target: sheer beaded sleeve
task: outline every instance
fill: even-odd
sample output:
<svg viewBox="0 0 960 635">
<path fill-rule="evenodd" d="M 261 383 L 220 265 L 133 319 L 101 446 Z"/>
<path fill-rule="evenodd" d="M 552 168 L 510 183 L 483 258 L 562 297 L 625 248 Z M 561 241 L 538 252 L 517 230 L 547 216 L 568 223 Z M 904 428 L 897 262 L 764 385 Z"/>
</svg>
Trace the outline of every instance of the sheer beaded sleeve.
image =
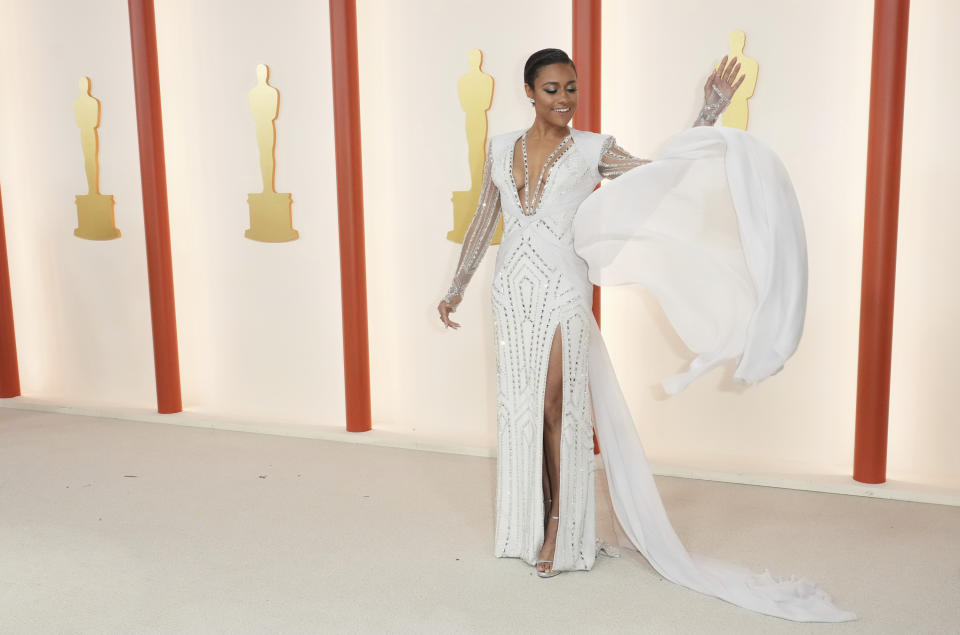
<svg viewBox="0 0 960 635">
<path fill-rule="evenodd" d="M 491 177 L 492 167 L 492 145 L 488 143 L 480 196 L 474 216 L 466 233 L 459 261 L 453 281 L 444 300 L 454 305 L 458 304 L 462 299 L 465 288 L 479 265 L 491 241 L 497 227 L 501 209 L 500 194 L 498 187 L 494 184 Z"/>
<path fill-rule="evenodd" d="M 599 170 L 601 177 L 608 179 L 613 179 L 622 175 L 633 168 L 649 163 L 649 160 L 641 159 L 632 155 L 616 144 L 615 138 L 611 136 L 606 138 L 602 147 L 602 151 L 599 163 Z"/>
</svg>

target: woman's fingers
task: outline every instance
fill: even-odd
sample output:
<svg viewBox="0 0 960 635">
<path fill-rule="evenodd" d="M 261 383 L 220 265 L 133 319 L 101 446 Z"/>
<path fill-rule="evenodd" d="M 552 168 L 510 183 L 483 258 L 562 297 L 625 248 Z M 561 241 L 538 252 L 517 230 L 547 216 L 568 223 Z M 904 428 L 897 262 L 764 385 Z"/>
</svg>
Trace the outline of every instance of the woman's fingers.
<svg viewBox="0 0 960 635">
<path fill-rule="evenodd" d="M 438 305 L 438 310 L 440 319 L 447 328 L 459 328 L 461 325 L 455 322 L 450 319 L 449 315 L 453 311 L 453 307 L 448 303 L 444 301 Z"/>
<path fill-rule="evenodd" d="M 718 68 L 717 78 L 722 81 L 726 74 L 733 65 L 734 64 L 734 60 L 729 59 L 728 56 L 724 56 L 720 66 Z"/>
<path fill-rule="evenodd" d="M 737 58 L 732 58 L 729 62 L 721 76 L 721 80 L 727 84 L 731 83 L 733 79 L 736 75 L 737 70 L 739 69 L 739 65 L 737 62 Z"/>
<path fill-rule="evenodd" d="M 707 82 L 707 86 L 714 85 L 727 97 L 731 97 L 736 90 L 745 79 L 745 75 L 741 76 L 737 79 L 741 66 L 737 57 L 729 58 L 728 56 L 724 56 L 720 63 L 711 75 Z M 735 86 L 732 84 L 737 80 Z"/>
<path fill-rule="evenodd" d="M 727 68 L 723 76 L 723 82 L 727 84 L 731 84 L 736 75 L 740 65 L 736 63 L 735 57 L 730 63 Z"/>
<path fill-rule="evenodd" d="M 705 90 L 708 92 L 711 85 L 715 86 L 726 98 L 730 99 L 746 78 L 745 74 L 740 75 L 741 65 L 736 57 L 730 58 L 724 56 L 717 68 L 713 72 L 708 79 Z"/>
<path fill-rule="evenodd" d="M 449 314 L 442 316 L 443 323 L 447 327 L 456 329 L 460 327 L 460 324 L 451 320 Z"/>
<path fill-rule="evenodd" d="M 722 59 L 720 63 L 715 71 L 718 77 L 722 77 L 727 63 L 728 58 L 729 57 L 725 55 Z"/>
</svg>

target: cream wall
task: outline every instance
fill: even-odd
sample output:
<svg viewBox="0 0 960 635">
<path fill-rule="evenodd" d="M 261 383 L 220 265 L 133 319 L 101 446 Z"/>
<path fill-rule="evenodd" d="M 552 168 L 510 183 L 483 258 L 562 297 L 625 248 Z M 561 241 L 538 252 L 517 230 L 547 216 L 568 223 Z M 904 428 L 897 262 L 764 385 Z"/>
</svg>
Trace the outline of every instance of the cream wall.
<svg viewBox="0 0 960 635">
<path fill-rule="evenodd" d="M 804 214 L 809 249 L 809 295 L 805 332 L 798 351 L 780 374 L 744 392 L 728 383 L 729 370 L 715 370 L 680 395 L 666 400 L 650 386 L 684 366 L 689 357 L 669 330 L 661 313 L 645 293 L 621 289 L 605 290 L 603 331 L 649 455 L 654 461 L 734 472 L 778 471 L 850 474 L 853 447 L 862 228 L 873 4 L 866 0 L 838 3 L 827 0 L 770 3 L 757 0 L 731 0 L 719 8 L 708 2 L 643 2 L 608 0 L 604 4 L 603 127 L 634 153 L 653 156 L 668 137 L 692 124 L 702 102 L 704 78 L 728 48 L 728 34 L 738 28 L 747 34 L 745 53 L 759 61 L 759 80 L 750 107 L 750 131 L 777 151 L 791 173 Z"/>
<path fill-rule="evenodd" d="M 287 0 L 271 5 L 251 0 L 165 0 L 155 3 L 180 354 L 185 409 L 217 415 L 257 419 L 267 424 L 283 421 L 340 426 L 345 425 L 341 334 L 339 259 L 332 117 L 329 18 L 326 2 Z M 280 109 L 277 121 L 276 190 L 293 194 L 293 226 L 300 231 L 300 240 L 277 244 L 260 243 L 243 238 L 250 221 L 246 194 L 262 190 L 254 123 L 246 95 L 256 84 L 255 66 L 263 62 L 271 67 L 270 83 L 280 91 Z"/>
<path fill-rule="evenodd" d="M 927 0 L 911 4 L 904 124 L 898 256 L 891 385 L 888 473 L 891 478 L 952 484 L 960 488 L 960 466 L 956 457 L 960 442 L 960 373 L 956 360 L 960 349 L 960 281 L 960 249 L 956 248 L 960 230 L 960 192 L 956 183 L 960 170 L 960 131 L 957 114 L 960 92 L 955 79 L 960 76 L 960 45 L 955 34 L 960 23 L 960 4 L 952 0 Z"/>
<path fill-rule="evenodd" d="M 286 1 L 268 10 L 261 2 L 164 0 L 156 5 L 171 233 L 184 409 L 220 417 L 257 419 L 268 426 L 279 421 L 344 426 L 339 269 L 330 76 L 328 11 L 325 3 Z M 45 2 L 4 2 L 0 7 L 0 54 L 6 63 L 6 87 L 0 99 L 0 164 L 23 395 L 68 406 L 156 408 L 127 2 L 113 0 L 90 4 L 49 0 Z M 277 188 L 293 194 L 294 223 L 302 239 L 283 245 L 255 243 L 242 237 L 248 225 L 247 193 L 261 190 L 254 124 L 247 102 L 258 62 L 272 65 L 272 84 L 280 90 Z M 73 195 L 85 192 L 83 160 L 71 106 L 82 74 L 93 78 L 93 94 L 103 103 L 100 136 L 101 191 L 115 195 L 120 241 L 86 242 L 71 235 L 77 221 Z"/>
<path fill-rule="evenodd" d="M 666 399 L 652 387 L 688 359 L 651 301 L 641 290 L 605 289 L 603 329 L 645 445 L 653 461 L 701 470 L 850 474 L 853 445 L 863 201 L 873 4 L 870 0 L 783 2 L 732 0 L 721 9 L 703 0 L 643 2 L 606 0 L 603 15 L 603 128 L 636 154 L 652 156 L 668 137 L 693 122 L 709 65 L 724 53 L 730 29 L 741 28 L 761 71 L 749 129 L 778 151 L 792 174 L 805 215 L 810 257 L 810 291 L 805 334 L 797 354 L 779 375 L 747 391 L 734 390 L 717 370 L 677 397 Z M 252 419 L 266 432 L 286 423 L 344 426 L 339 271 L 327 3 L 289 0 L 270 6 L 250 0 L 163 0 L 156 3 L 171 228 L 184 404 L 188 411 L 230 419 Z M 495 1 L 470 14 L 465 5 L 437 0 L 358 0 L 358 26 L 374 428 L 420 443 L 491 450 L 496 442 L 496 387 L 488 290 L 496 248 L 491 248 L 455 318 L 465 325 L 458 333 L 442 329 L 434 309 L 450 281 L 460 248 L 443 238 L 452 225 L 451 191 L 468 189 L 467 147 L 456 88 L 472 47 L 484 50 L 484 70 L 496 80 L 489 135 L 529 126 L 532 114 L 522 90 L 522 62 L 538 47 L 571 48 L 570 3 Z M 153 408 L 155 398 L 127 8 L 122 0 L 103 1 L 93 13 L 68 0 L 0 4 L 0 51 L 11 88 L 0 92 L 0 170 L 24 395 L 63 404 Z M 947 28 L 960 17 L 950 0 L 931 0 L 912 6 L 908 75 L 890 437 L 890 477 L 957 487 L 960 476 L 951 452 L 960 442 L 955 416 L 958 289 L 953 277 L 960 264 L 950 240 L 957 232 L 957 127 L 952 125 L 956 88 L 943 79 L 956 74 L 960 53 Z M 301 240 L 279 245 L 246 241 L 247 193 L 260 190 L 253 122 L 246 102 L 258 62 L 271 65 L 271 83 L 280 90 L 277 190 L 294 194 L 293 218 Z M 86 188 L 72 105 L 80 75 L 93 77 L 93 94 L 102 101 L 101 190 L 115 195 L 122 240 L 98 243 L 76 239 L 73 196 Z"/>
<path fill-rule="evenodd" d="M 443 330 L 435 308 L 450 284 L 461 247 L 444 239 L 452 226 L 451 191 L 470 188 L 464 120 L 458 97 L 456 80 L 469 70 L 467 52 L 476 47 L 484 52 L 483 70 L 495 79 L 494 99 L 489 114 L 489 136 L 528 126 L 532 112 L 523 92 L 522 67 L 529 53 L 550 46 L 569 49 L 571 41 L 570 5 L 543 0 L 518 3 L 498 0 L 476 5 L 436 0 L 394 2 L 390 0 L 361 0 L 357 3 L 370 323 L 371 366 L 374 427 L 458 444 L 493 448 L 496 438 L 496 389 L 489 287 L 496 247 L 491 248 L 466 293 L 465 301 L 454 317 L 464 326 L 457 332 Z"/>
<path fill-rule="evenodd" d="M 24 395 L 62 403 L 138 407 L 156 407 L 132 74 L 127 6 L 125 0 L 102 0 L 93 12 L 77 1 L 0 2 L 0 58 L 3 62 L 3 88 L 0 92 L 0 172 L 22 390 Z M 114 195 L 116 221 L 123 238 L 111 241 L 86 241 L 72 235 L 78 221 L 74 195 L 88 193 L 80 137 L 72 107 L 82 75 L 92 78 L 92 94 L 101 101 L 100 150 L 100 192 Z"/>
</svg>

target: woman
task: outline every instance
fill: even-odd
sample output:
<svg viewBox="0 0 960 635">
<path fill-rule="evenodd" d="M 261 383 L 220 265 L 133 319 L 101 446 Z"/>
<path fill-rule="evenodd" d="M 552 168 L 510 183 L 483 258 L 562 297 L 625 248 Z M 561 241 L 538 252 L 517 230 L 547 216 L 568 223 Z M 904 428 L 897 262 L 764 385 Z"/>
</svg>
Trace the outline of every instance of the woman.
<svg viewBox="0 0 960 635">
<path fill-rule="evenodd" d="M 595 534 L 592 430 L 595 420 L 616 513 L 631 541 L 666 578 L 755 610 L 792 619 L 835 621 L 854 617 L 834 607 L 822 592 L 809 593 L 810 585 L 769 583 L 724 566 L 694 561 L 679 542 L 665 514 L 591 312 L 592 282 L 643 282 L 658 292 L 663 280 L 650 278 L 649 254 L 676 253 L 678 248 L 711 254 L 705 271 L 717 270 L 716 258 L 730 260 L 730 289 L 744 288 L 745 271 L 708 242 L 700 247 L 702 228 L 686 243 L 681 233 L 657 226 L 661 219 L 687 226 L 688 215 L 661 213 L 672 192 L 714 188 L 715 168 L 729 149 L 719 148 L 716 134 L 683 138 L 673 160 L 651 163 L 628 154 L 611 137 L 568 128 L 577 106 L 577 74 L 570 57 L 556 49 L 545 49 L 530 56 L 524 70 L 525 90 L 536 115 L 530 129 L 497 136 L 489 141 L 480 201 L 464 242 L 453 284 L 437 308 L 446 327 L 460 328 L 451 318 L 489 243 L 502 213 L 505 228 L 492 287 L 498 367 L 498 477 L 495 552 L 498 557 L 518 557 L 535 566 L 540 577 L 551 577 L 565 570 L 590 570 L 599 551 Z M 744 353 L 746 343 L 729 334 L 704 346 L 689 328 L 698 320 L 681 319 L 683 314 L 698 314 L 682 281 L 659 296 L 682 338 L 701 355 L 688 373 L 667 387 L 672 392 L 722 360 Z M 705 83 L 705 103 L 694 126 L 712 126 L 742 81 L 736 61 L 725 58 Z M 740 308 L 764 304 L 763 293 L 748 289 L 728 324 L 743 324 Z M 621 178 L 591 195 L 601 179 Z M 633 209 L 646 195 L 653 199 L 643 212 Z M 665 234 L 670 236 L 668 249 L 657 249 Z"/>
</svg>

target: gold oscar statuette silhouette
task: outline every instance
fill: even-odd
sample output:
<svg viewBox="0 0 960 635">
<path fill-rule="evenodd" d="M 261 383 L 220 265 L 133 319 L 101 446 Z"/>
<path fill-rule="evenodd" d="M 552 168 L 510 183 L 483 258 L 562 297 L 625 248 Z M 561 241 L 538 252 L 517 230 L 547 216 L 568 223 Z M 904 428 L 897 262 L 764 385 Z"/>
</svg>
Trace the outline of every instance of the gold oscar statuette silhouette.
<svg viewBox="0 0 960 635">
<path fill-rule="evenodd" d="M 461 106 L 466 114 L 466 133 L 468 144 L 468 158 L 471 180 L 471 188 L 467 191 L 454 191 L 452 195 L 454 227 L 447 235 L 447 239 L 453 242 L 462 243 L 479 201 L 486 147 L 487 127 L 487 111 L 491 105 L 494 86 L 494 79 L 481 71 L 482 53 L 479 49 L 473 49 L 468 54 L 470 72 L 458 79 L 458 90 Z M 492 240 L 492 244 L 499 244 L 502 236 L 503 228 L 501 219 Z"/>
<path fill-rule="evenodd" d="M 741 65 L 740 73 L 746 76 L 742 84 L 734 95 L 731 102 L 722 115 L 722 126 L 747 130 L 749 112 L 747 100 L 753 96 L 758 78 L 758 65 L 757 61 L 744 55 L 743 51 L 745 44 L 745 33 L 741 30 L 733 30 L 730 36 L 730 57 L 736 57 Z"/>
<path fill-rule="evenodd" d="M 250 228 L 245 231 L 245 236 L 250 239 L 265 242 L 285 242 L 297 239 L 300 233 L 292 227 L 292 198 L 290 193 L 279 193 L 274 190 L 276 132 L 275 121 L 278 115 L 279 105 L 279 95 L 278 90 L 268 84 L 269 68 L 263 64 L 256 66 L 258 84 L 249 93 L 249 105 L 256 123 L 256 136 L 260 160 L 260 167 L 263 185 L 263 192 L 249 194 Z"/>
<path fill-rule="evenodd" d="M 99 187 L 98 137 L 97 129 L 100 122 L 100 102 L 90 94 L 91 84 L 89 77 L 82 77 L 79 82 L 80 95 L 73 102 L 74 115 L 81 132 L 81 142 L 85 165 L 88 194 L 75 196 L 78 215 L 78 225 L 74 232 L 75 236 L 91 240 L 110 240 L 120 237 L 121 233 L 115 226 L 113 195 L 100 194 Z"/>
</svg>

